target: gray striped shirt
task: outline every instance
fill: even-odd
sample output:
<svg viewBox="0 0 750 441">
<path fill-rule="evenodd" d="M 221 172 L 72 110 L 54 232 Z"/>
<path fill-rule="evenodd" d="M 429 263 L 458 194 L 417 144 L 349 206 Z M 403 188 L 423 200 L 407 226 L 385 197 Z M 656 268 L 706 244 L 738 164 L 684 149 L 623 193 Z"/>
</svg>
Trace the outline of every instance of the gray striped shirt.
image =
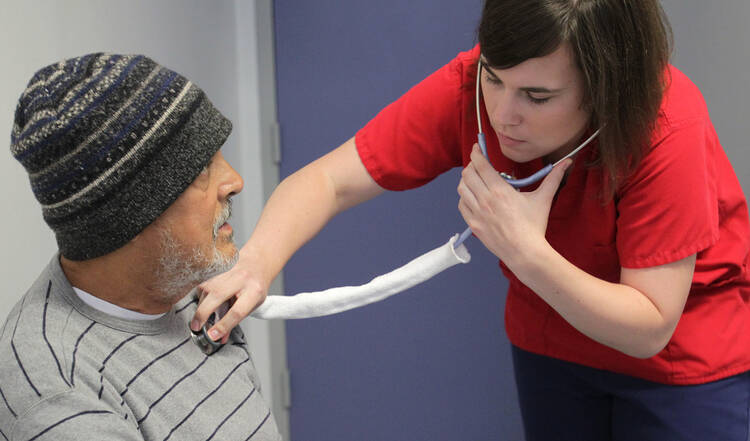
<svg viewBox="0 0 750 441">
<path fill-rule="evenodd" d="M 107 315 L 87 305 L 74 292 L 55 256 L 31 288 L 10 313 L 0 335 L 0 440 L 212 440 L 281 440 L 276 424 L 267 404 L 260 394 L 260 384 L 242 332 L 238 326 L 232 333 L 229 343 L 211 356 L 206 356 L 190 339 L 189 323 L 198 301 L 190 296 L 183 299 L 162 317 L 154 320 L 127 320 Z"/>
</svg>

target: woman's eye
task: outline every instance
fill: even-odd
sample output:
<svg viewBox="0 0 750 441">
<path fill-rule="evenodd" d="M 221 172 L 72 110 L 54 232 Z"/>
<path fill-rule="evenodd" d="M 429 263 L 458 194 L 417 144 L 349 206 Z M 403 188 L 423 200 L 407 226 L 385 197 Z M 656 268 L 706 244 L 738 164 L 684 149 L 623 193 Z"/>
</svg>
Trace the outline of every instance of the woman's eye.
<svg viewBox="0 0 750 441">
<path fill-rule="evenodd" d="M 488 83 L 493 84 L 502 84 L 501 80 L 495 77 L 489 75 L 485 75 L 485 79 Z"/>
<path fill-rule="evenodd" d="M 542 104 L 547 102 L 552 97 L 546 96 L 548 97 L 536 97 L 530 94 L 526 94 L 530 102 L 534 104 Z"/>
</svg>

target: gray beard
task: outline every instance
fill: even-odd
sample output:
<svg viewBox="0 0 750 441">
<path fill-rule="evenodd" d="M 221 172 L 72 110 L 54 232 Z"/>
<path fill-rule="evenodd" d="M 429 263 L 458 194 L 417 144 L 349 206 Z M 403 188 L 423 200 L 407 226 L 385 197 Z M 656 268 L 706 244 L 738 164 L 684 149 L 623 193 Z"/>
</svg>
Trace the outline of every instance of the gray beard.
<svg viewBox="0 0 750 441">
<path fill-rule="evenodd" d="M 169 229 L 162 230 L 161 245 L 162 254 L 159 260 L 157 272 L 157 284 L 166 302 L 174 303 L 181 298 L 197 285 L 210 278 L 227 271 L 235 265 L 239 257 L 239 252 L 235 249 L 231 256 L 225 256 L 214 246 L 213 255 L 209 257 L 198 247 L 184 251 Z M 231 203 L 227 203 L 214 225 L 213 232 L 214 243 L 218 236 L 218 230 L 231 215 Z M 234 235 L 230 235 L 227 240 L 232 241 Z"/>
</svg>

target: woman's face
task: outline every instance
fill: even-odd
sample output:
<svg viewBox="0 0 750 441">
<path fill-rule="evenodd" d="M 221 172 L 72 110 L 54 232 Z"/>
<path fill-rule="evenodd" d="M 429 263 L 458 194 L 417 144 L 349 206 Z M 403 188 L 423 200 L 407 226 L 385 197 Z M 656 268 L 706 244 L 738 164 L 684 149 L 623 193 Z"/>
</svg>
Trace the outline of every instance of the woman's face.
<svg viewBox="0 0 750 441">
<path fill-rule="evenodd" d="M 556 161 L 574 149 L 578 144 L 589 125 L 590 113 L 583 105 L 584 94 L 582 74 L 575 64 L 572 54 L 566 43 L 552 53 L 543 57 L 529 59 L 509 69 L 491 69 L 482 58 L 481 86 L 486 109 L 504 155 L 513 161 L 522 163 L 545 156 L 550 161 Z"/>
</svg>

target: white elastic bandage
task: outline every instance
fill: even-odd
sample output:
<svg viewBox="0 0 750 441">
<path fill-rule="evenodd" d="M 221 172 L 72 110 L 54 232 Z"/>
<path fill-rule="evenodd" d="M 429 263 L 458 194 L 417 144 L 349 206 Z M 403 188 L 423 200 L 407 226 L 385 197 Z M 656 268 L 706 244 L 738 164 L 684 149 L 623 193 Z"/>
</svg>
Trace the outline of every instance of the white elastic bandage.
<svg viewBox="0 0 750 441">
<path fill-rule="evenodd" d="M 465 246 L 461 245 L 454 249 L 453 244 L 459 235 L 455 235 L 444 245 L 434 249 L 418 257 L 401 267 L 375 278 L 365 285 L 338 287 L 316 292 L 304 292 L 292 296 L 272 295 L 267 297 L 263 304 L 251 313 L 252 317 L 262 319 L 292 319 L 316 317 L 338 313 L 379 301 L 412 287 L 459 263 L 468 263 L 471 257 Z"/>
</svg>

